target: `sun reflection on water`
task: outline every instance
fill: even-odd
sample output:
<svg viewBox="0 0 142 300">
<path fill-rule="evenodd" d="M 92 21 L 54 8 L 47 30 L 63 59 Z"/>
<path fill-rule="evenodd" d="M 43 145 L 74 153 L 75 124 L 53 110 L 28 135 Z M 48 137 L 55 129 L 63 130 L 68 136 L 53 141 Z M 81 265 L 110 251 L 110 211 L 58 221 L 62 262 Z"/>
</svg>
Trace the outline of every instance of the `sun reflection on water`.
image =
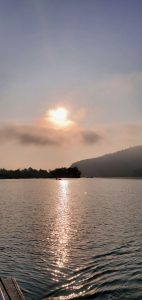
<svg viewBox="0 0 142 300">
<path fill-rule="evenodd" d="M 57 254 L 57 265 L 59 269 L 64 268 L 67 262 L 68 262 L 69 242 L 70 237 L 69 236 L 70 225 L 69 212 L 69 207 L 68 209 L 69 203 L 69 181 L 67 180 L 61 180 L 59 183 L 58 198 L 57 217 L 55 227 L 57 228 L 55 229 L 57 236 L 56 235 L 57 245 L 57 249 L 56 247 Z"/>
</svg>

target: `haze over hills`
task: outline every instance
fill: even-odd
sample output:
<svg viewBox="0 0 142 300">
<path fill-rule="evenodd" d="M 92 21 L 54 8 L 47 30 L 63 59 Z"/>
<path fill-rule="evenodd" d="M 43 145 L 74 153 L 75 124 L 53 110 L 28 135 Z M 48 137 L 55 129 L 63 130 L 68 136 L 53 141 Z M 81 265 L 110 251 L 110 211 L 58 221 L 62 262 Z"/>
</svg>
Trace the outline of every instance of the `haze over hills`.
<svg viewBox="0 0 142 300">
<path fill-rule="evenodd" d="M 127 149 L 95 158 L 82 160 L 74 163 L 70 166 L 73 167 L 77 167 L 81 172 L 83 177 L 131 177 L 135 176 L 142 177 L 142 145 L 137 146 L 133 147 Z"/>
</svg>

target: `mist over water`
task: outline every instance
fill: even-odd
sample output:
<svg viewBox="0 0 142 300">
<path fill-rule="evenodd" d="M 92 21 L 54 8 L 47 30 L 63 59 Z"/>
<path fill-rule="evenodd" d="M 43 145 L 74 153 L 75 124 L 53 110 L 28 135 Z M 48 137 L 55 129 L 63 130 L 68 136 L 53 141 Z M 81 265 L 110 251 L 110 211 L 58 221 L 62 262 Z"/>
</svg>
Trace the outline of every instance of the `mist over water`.
<svg viewBox="0 0 142 300">
<path fill-rule="evenodd" d="M 142 181 L 131 179 L 83 179 L 63 180 L 59 181 L 53 180 L 34 180 L 0 180 L 0 276 L 12 276 L 16 277 L 25 295 L 27 300 L 33 300 L 60 296 L 60 299 L 80 298 L 80 297 L 96 299 L 142 299 L 142 185 Z"/>
</svg>

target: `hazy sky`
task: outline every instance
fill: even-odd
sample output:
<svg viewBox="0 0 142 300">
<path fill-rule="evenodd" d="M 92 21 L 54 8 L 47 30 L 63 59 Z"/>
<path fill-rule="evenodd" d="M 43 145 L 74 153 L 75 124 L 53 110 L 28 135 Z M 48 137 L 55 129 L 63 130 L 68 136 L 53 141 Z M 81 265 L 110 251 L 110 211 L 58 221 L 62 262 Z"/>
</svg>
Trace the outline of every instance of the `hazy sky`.
<svg viewBox="0 0 142 300">
<path fill-rule="evenodd" d="M 77 160 L 94 157 L 99 155 L 142 143 L 142 57 L 142 37 L 141 33 L 142 23 L 142 0 L 136 0 L 11 0 L 1 0 L 0 5 L 0 167 L 13 168 L 21 167 L 52 168 L 56 166 L 67 166 Z M 67 115 L 61 124 L 56 122 L 56 114 L 54 120 L 50 120 L 49 115 L 51 111 L 57 112 L 60 107 L 65 108 Z M 65 124 L 70 126 L 60 126 Z"/>
</svg>

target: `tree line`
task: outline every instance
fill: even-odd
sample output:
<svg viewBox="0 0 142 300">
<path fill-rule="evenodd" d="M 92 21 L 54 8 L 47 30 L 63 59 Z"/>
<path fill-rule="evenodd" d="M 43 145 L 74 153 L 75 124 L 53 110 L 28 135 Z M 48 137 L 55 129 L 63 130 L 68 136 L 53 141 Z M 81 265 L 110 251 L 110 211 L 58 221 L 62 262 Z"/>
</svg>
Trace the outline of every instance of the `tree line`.
<svg viewBox="0 0 142 300">
<path fill-rule="evenodd" d="M 37 178 L 80 178 L 81 174 L 81 173 L 77 167 L 63 168 L 55 168 L 57 169 L 46 171 L 48 170 L 39 169 L 39 170 L 28 167 L 30 168 L 12 170 L 0 169 L 0 179 L 12 179 Z"/>
</svg>

